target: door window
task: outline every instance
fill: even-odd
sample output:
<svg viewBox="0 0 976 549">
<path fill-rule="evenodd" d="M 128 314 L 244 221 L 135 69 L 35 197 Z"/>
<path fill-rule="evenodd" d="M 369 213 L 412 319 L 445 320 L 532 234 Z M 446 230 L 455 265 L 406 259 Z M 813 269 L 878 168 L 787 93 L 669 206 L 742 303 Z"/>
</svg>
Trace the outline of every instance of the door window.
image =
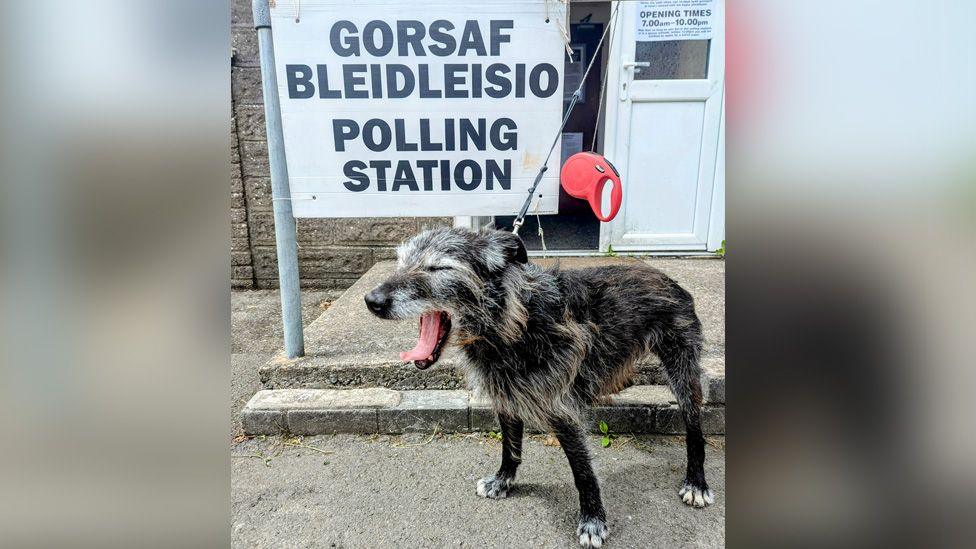
<svg viewBox="0 0 976 549">
<path fill-rule="evenodd" d="M 638 66 L 634 68 L 634 80 L 643 80 L 707 79 L 709 51 L 711 40 L 674 40 L 672 41 L 636 41 L 635 61 L 640 62 L 648 62 L 649 66 Z"/>
</svg>

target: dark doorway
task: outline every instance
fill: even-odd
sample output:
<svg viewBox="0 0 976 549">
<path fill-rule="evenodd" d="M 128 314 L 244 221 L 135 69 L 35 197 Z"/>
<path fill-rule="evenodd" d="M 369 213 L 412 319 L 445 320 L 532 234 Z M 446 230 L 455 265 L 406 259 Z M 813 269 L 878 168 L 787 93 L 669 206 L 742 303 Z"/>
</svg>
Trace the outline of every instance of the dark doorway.
<svg viewBox="0 0 976 549">
<path fill-rule="evenodd" d="M 540 215 L 544 234 L 546 248 L 550 250 L 597 250 L 599 246 L 600 222 L 593 214 L 587 202 L 570 196 L 559 188 L 559 215 Z M 602 144 L 596 132 L 600 97 L 600 89 L 607 60 L 605 43 L 586 81 L 581 99 L 577 104 L 564 129 L 560 167 L 567 157 L 578 152 L 591 150 L 591 144 L 595 143 L 596 152 L 602 152 Z M 571 44 L 574 54 L 572 61 L 565 55 L 564 108 L 569 105 L 569 99 L 577 87 L 586 67 L 596 52 L 605 23 L 590 21 L 595 18 L 606 21 L 609 15 L 608 2 L 583 7 L 580 13 L 571 13 L 571 19 L 580 22 L 570 24 Z M 537 216 L 528 215 L 519 234 L 530 251 L 542 250 L 542 243 L 538 231 Z M 515 216 L 497 216 L 494 221 L 497 228 L 510 230 Z"/>
</svg>

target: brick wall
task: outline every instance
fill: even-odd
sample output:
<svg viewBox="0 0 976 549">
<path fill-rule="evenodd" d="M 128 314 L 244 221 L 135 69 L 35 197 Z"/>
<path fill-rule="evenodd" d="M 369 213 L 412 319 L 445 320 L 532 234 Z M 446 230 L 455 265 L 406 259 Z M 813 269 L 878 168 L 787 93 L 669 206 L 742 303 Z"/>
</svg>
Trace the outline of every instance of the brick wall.
<svg viewBox="0 0 976 549">
<path fill-rule="evenodd" d="M 250 0 L 232 0 L 232 52 L 231 61 L 232 83 L 231 162 L 232 286 L 243 288 L 272 288 L 277 286 L 277 268 L 270 180 L 257 41 L 252 21 Z M 450 218 L 361 218 L 357 219 L 298 219 L 297 232 L 300 278 L 303 287 L 346 288 L 377 261 L 393 258 L 393 247 L 404 239 L 427 227 L 450 224 Z"/>
</svg>

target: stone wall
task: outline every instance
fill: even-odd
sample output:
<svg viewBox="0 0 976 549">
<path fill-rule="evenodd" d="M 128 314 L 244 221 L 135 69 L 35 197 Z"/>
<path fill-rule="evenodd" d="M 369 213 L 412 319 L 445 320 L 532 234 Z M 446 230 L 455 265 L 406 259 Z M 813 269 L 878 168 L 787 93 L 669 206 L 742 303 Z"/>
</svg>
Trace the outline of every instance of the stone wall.
<svg viewBox="0 0 976 549">
<path fill-rule="evenodd" d="M 231 71 L 232 75 L 231 152 L 231 228 L 232 286 L 242 288 L 273 288 L 278 284 L 271 190 L 257 42 L 252 20 L 250 0 L 233 0 L 231 17 L 232 29 Z M 376 262 L 393 257 L 393 247 L 404 239 L 427 227 L 450 224 L 450 218 L 360 218 L 356 219 L 299 219 L 297 223 L 298 252 L 302 287 L 347 288 Z"/>
</svg>

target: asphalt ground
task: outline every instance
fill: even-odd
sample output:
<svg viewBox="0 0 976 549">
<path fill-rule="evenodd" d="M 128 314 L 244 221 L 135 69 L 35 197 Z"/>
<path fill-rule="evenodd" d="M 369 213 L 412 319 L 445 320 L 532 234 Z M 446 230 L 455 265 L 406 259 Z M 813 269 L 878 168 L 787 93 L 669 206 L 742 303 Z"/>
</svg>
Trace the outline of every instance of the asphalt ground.
<svg viewBox="0 0 976 549">
<path fill-rule="evenodd" d="M 527 439 L 515 488 L 505 500 L 491 500 L 476 496 L 476 480 L 495 471 L 500 461 L 502 443 L 487 435 L 417 435 L 368 437 L 351 435 L 297 438 L 270 437 L 246 440 L 232 447 L 232 543 L 234 547 L 326 547 L 349 548 L 408 547 L 577 547 L 578 498 L 562 448 L 548 445 L 541 435 Z M 724 547 L 725 502 L 724 438 L 712 438 L 706 452 L 706 475 L 716 494 L 716 504 L 702 509 L 687 507 L 676 494 L 684 473 L 685 449 L 681 437 L 643 437 L 636 439 L 621 435 L 607 449 L 598 446 L 596 437 L 590 441 L 607 511 L 610 536 L 606 547 Z"/>
</svg>

